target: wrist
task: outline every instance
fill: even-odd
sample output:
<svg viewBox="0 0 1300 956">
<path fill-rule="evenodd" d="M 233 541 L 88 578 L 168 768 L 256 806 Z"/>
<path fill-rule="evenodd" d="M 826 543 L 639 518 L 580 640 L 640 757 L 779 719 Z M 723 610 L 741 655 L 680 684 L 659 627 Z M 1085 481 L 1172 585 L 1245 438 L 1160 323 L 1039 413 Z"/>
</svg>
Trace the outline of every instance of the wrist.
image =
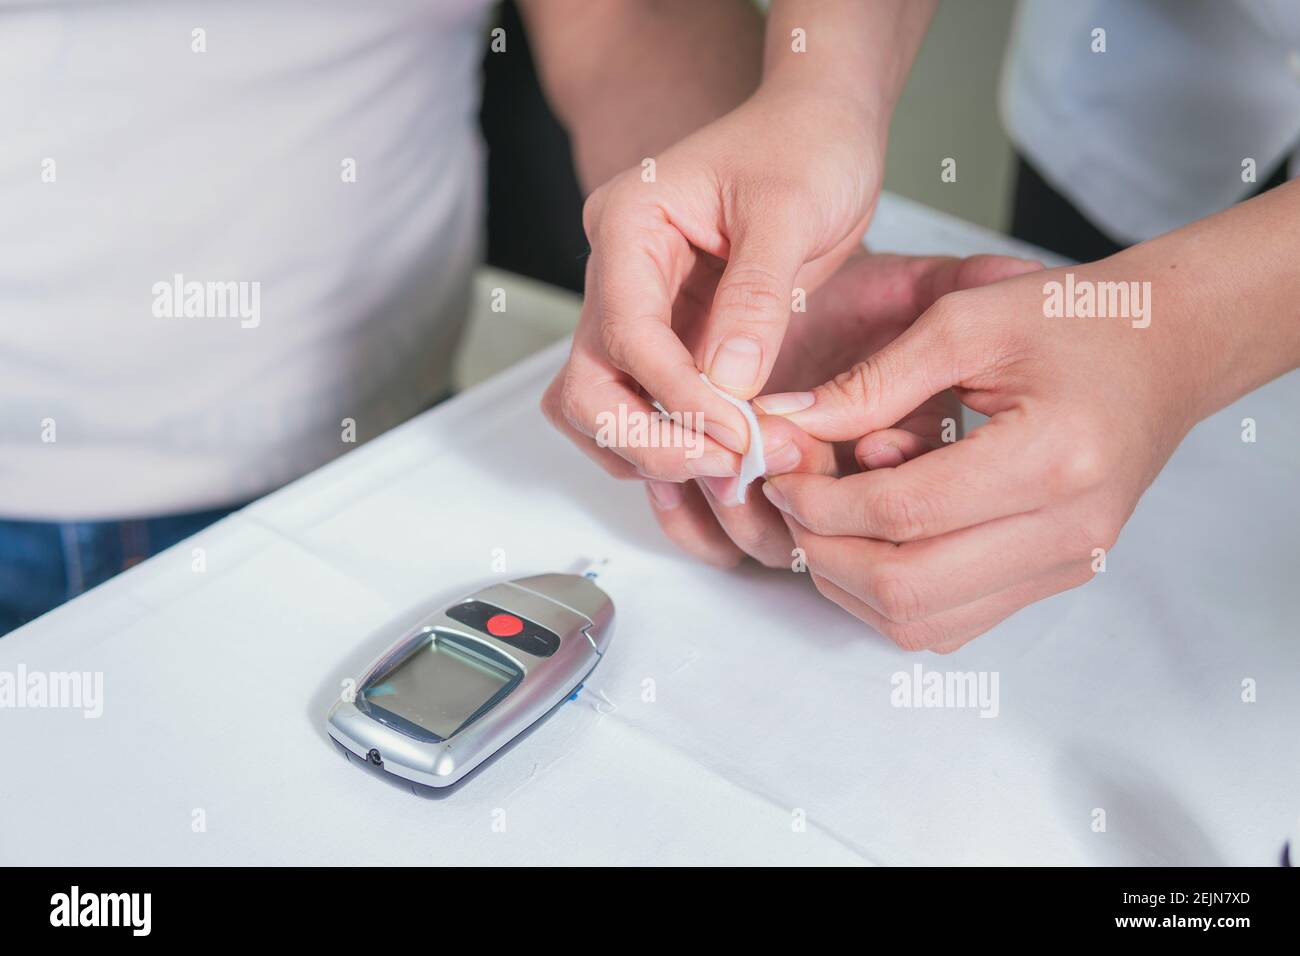
<svg viewBox="0 0 1300 956">
<path fill-rule="evenodd" d="M 1144 348 L 1161 364 L 1166 380 L 1176 382 L 1185 413 L 1189 416 L 1188 428 L 1219 411 L 1274 378 L 1300 365 L 1300 323 L 1277 311 L 1276 279 L 1287 271 L 1278 264 L 1261 263 L 1258 272 L 1243 262 L 1229 263 L 1227 255 L 1207 260 L 1203 248 L 1193 249 L 1177 233 L 1139 245 L 1086 268 L 1100 270 L 1105 277 L 1148 286 L 1149 327 L 1133 330 L 1138 334 L 1152 333 Z"/>
<path fill-rule="evenodd" d="M 933 11 L 935 0 L 822 0 L 814 5 L 800 0 L 772 0 L 765 31 L 762 85 L 835 101 L 871 125 L 882 144 L 893 112 Z"/>
<path fill-rule="evenodd" d="M 879 154 L 883 155 L 894 104 L 877 90 L 870 89 L 870 84 L 843 80 L 833 76 L 819 75 L 802 67 L 785 64 L 774 68 L 765 63 L 761 84 L 755 94 L 755 98 L 773 102 L 788 102 L 796 106 L 820 104 L 838 116 L 851 120 L 865 130 L 873 143 L 880 147 Z"/>
<path fill-rule="evenodd" d="M 889 131 L 890 107 L 877 98 L 863 95 L 859 90 L 842 87 L 830 81 L 785 76 L 769 80 L 765 78 L 750 100 L 751 104 L 770 113 L 786 115 L 788 129 L 808 130 L 810 121 L 824 125 L 824 129 L 837 131 L 836 140 L 864 151 L 861 155 L 864 162 L 874 159 L 878 165 L 883 165 Z"/>
</svg>

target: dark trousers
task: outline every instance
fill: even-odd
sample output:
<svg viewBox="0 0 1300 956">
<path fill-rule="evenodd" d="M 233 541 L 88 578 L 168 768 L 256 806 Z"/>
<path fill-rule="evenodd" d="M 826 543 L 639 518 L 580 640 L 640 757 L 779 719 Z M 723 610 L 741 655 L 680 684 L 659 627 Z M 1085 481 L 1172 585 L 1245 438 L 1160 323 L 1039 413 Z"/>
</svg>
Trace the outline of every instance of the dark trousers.
<svg viewBox="0 0 1300 956">
<path fill-rule="evenodd" d="M 123 521 L 55 522 L 0 520 L 0 636 L 110 578 L 129 567 L 181 541 L 234 510 L 234 508 Z"/>
</svg>

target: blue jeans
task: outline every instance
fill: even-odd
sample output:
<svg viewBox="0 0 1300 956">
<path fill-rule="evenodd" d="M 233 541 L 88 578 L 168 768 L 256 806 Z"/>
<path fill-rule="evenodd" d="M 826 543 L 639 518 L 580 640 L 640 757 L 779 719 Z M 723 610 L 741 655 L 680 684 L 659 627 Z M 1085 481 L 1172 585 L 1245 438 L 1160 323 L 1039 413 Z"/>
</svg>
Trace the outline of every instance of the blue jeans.
<svg viewBox="0 0 1300 956">
<path fill-rule="evenodd" d="M 193 534 L 236 509 L 232 507 L 194 513 L 124 521 L 76 522 L 37 522 L 0 519 L 0 636 Z"/>
</svg>

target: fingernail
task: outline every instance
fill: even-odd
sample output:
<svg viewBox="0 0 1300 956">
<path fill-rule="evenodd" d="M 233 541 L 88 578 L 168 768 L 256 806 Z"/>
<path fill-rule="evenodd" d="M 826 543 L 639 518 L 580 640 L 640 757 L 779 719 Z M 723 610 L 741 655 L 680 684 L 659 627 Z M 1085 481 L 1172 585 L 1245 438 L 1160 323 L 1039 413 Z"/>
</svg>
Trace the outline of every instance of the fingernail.
<svg viewBox="0 0 1300 956">
<path fill-rule="evenodd" d="M 701 480 L 707 491 L 714 500 L 726 507 L 731 507 L 740 503 L 738 499 L 736 486 L 738 481 L 738 477 L 719 478 L 715 477 L 708 477 Z"/>
<path fill-rule="evenodd" d="M 747 444 L 736 431 L 726 426 L 710 421 L 706 421 L 703 426 L 705 434 L 728 449 L 739 454 L 743 454 Z"/>
<path fill-rule="evenodd" d="M 771 482 L 764 482 L 762 490 L 765 495 L 773 505 L 783 512 L 788 512 L 788 508 L 786 500 Z"/>
<path fill-rule="evenodd" d="M 814 403 L 815 395 L 811 392 L 790 392 L 757 397 L 752 403 L 761 411 L 767 414 L 784 415 L 800 411 L 809 407 Z"/>
<path fill-rule="evenodd" d="M 648 485 L 656 506 L 660 510 L 671 510 L 679 506 L 683 499 L 683 491 L 680 484 L 674 482 L 658 481 L 648 481 Z"/>
<path fill-rule="evenodd" d="M 716 385 L 737 390 L 751 389 L 756 385 L 761 363 L 762 351 L 761 347 L 755 339 L 744 336 L 733 336 L 722 343 L 715 354 L 708 374 L 711 381 Z"/>
<path fill-rule="evenodd" d="M 780 474 L 793 470 L 798 466 L 801 456 L 798 448 L 793 440 L 788 440 L 774 450 L 765 452 L 766 473 L 771 474 Z"/>
<path fill-rule="evenodd" d="M 736 467 L 729 462 L 716 457 L 705 456 L 698 458 L 686 460 L 686 471 L 694 477 L 721 477 L 736 476 L 738 472 Z"/>
<path fill-rule="evenodd" d="M 863 457 L 862 461 L 868 469 L 873 469 L 887 467 L 895 467 L 903 463 L 904 457 L 900 450 L 894 445 L 886 444 L 872 451 Z"/>
</svg>

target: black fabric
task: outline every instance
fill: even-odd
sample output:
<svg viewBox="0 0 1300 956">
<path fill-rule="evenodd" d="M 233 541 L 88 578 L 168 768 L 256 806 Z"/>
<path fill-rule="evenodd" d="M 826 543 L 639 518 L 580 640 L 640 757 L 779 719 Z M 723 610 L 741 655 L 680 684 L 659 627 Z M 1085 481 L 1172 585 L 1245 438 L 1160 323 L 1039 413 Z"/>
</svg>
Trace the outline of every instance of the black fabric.
<svg viewBox="0 0 1300 956">
<path fill-rule="evenodd" d="M 1099 229 L 1068 200 L 1045 180 L 1035 167 L 1018 154 L 1010 235 L 1080 262 L 1094 261 L 1121 251 L 1125 246 Z M 1241 198 L 1251 198 L 1286 181 L 1287 160 L 1284 160 L 1265 181 Z"/>
<path fill-rule="evenodd" d="M 500 7 L 498 25 L 506 31 L 506 53 L 486 53 L 480 125 L 488 150 L 487 175 L 487 261 L 490 265 L 581 292 L 588 250 L 581 217 L 583 198 L 574 172 L 568 136 L 549 109 L 539 83 L 518 10 L 511 0 Z"/>
</svg>

